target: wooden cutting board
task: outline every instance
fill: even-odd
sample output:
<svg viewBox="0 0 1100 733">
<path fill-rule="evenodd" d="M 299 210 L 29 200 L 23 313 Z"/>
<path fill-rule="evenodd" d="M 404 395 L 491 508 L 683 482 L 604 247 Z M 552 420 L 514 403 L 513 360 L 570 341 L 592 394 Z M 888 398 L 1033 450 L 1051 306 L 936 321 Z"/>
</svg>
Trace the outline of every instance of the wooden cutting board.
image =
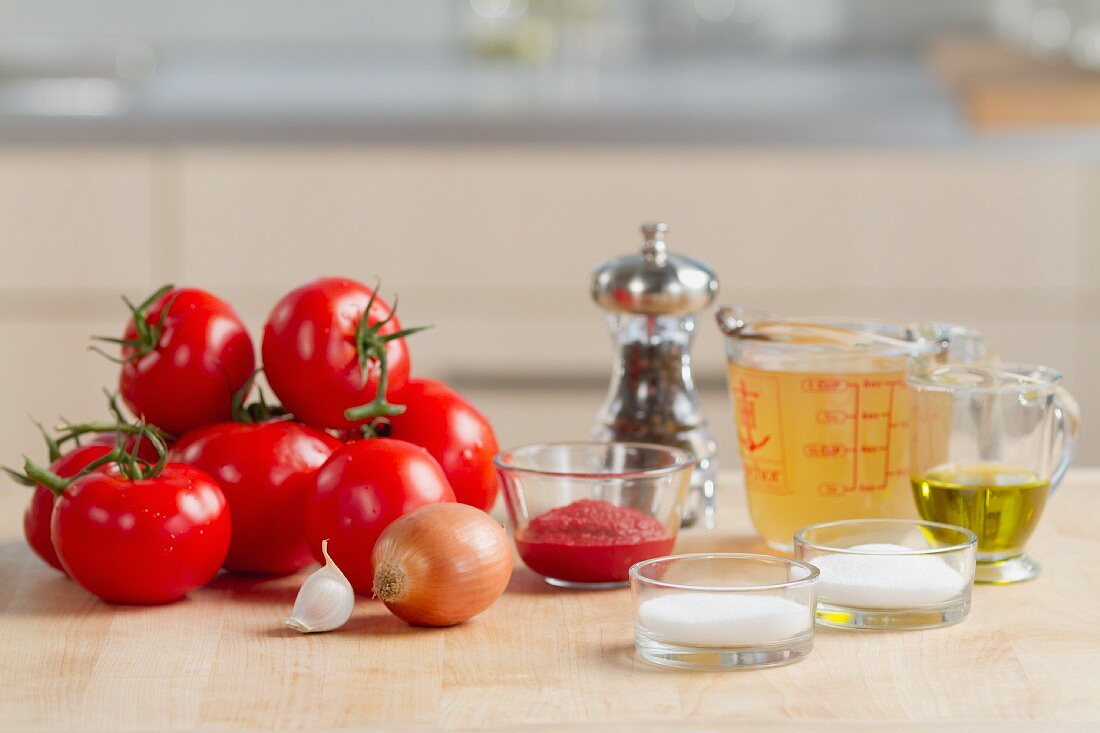
<svg viewBox="0 0 1100 733">
<path fill-rule="evenodd" d="M 361 599 L 348 627 L 325 635 L 303 636 L 282 627 L 303 575 L 275 580 L 222 576 L 183 602 L 156 608 L 114 607 L 97 600 L 38 560 L 23 543 L 19 518 L 30 495 L 6 482 L 0 493 L 0 730 L 241 730 L 271 728 L 321 730 L 392 730 L 394 726 L 510 729 L 538 724 L 541 730 L 681 730 L 688 720 L 699 730 L 719 730 L 718 721 L 739 721 L 738 730 L 930 730 L 927 721 L 944 721 L 934 730 L 1048 730 L 1100 731 L 1100 470 L 1074 470 L 1052 501 L 1030 548 L 1046 571 L 1034 582 L 1005 587 L 977 587 L 970 617 L 958 626 L 933 631 L 883 633 L 818 630 L 814 652 L 801 663 L 769 670 L 711 673 L 659 669 L 640 662 L 633 652 L 629 592 L 558 591 L 519 566 L 507 591 L 492 609 L 464 626 L 441 630 L 412 629 L 394 618 L 378 603 Z M 726 474 L 722 483 L 722 519 L 718 529 L 687 531 L 678 544 L 679 550 L 765 551 L 749 530 L 739 478 Z"/>
<path fill-rule="evenodd" d="M 960 109 L 974 128 L 981 131 L 1013 132 L 1043 130 L 1093 130 L 1100 126 L 1100 74 L 1076 67 L 1063 59 L 1042 59 L 1022 48 L 996 39 L 946 36 L 935 40 L 926 51 L 927 63 L 955 94 Z"/>
</svg>

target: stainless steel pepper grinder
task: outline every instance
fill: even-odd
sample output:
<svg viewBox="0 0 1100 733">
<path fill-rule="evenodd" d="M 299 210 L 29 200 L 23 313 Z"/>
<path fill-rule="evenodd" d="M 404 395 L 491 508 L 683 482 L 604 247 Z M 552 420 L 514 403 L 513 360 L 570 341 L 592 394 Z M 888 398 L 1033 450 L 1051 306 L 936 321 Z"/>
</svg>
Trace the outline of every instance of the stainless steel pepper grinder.
<svg viewBox="0 0 1100 733">
<path fill-rule="evenodd" d="M 715 511 L 716 442 L 702 414 L 691 371 L 690 347 L 696 324 L 695 314 L 711 305 L 717 293 L 719 282 L 710 267 L 700 260 L 670 253 L 664 240 L 668 225 L 660 222 L 643 225 L 644 243 L 640 252 L 603 262 L 594 271 L 591 292 L 596 303 L 609 312 L 606 320 L 617 350 L 608 396 L 598 414 L 593 434 L 596 439 L 655 443 L 684 448 L 694 453 L 699 462 L 691 478 L 691 489 L 685 505 L 683 524 L 687 527 L 702 518 L 709 524 Z"/>
</svg>

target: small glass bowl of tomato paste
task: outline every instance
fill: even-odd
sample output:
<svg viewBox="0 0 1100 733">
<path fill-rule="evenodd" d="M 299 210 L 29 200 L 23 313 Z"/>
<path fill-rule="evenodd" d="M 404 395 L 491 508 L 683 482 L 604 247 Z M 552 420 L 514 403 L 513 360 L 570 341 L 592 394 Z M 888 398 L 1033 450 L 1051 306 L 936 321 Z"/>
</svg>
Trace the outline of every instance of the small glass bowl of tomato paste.
<svg viewBox="0 0 1100 733">
<path fill-rule="evenodd" d="M 549 583 L 560 587 L 597 589 L 627 586 L 631 565 L 672 552 L 695 458 L 688 450 L 651 444 L 620 442 L 567 442 L 527 445 L 497 454 L 494 462 L 502 478 L 505 499 L 516 549 L 525 564 Z"/>
</svg>

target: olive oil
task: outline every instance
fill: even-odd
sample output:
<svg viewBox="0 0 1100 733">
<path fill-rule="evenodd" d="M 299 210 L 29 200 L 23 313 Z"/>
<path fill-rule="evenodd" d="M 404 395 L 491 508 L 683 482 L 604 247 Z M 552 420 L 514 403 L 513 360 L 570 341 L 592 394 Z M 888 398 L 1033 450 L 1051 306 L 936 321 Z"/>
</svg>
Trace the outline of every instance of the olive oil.
<svg viewBox="0 0 1100 733">
<path fill-rule="evenodd" d="M 1049 492 L 1049 480 L 1040 478 L 1034 471 L 1002 464 L 980 463 L 960 466 L 948 464 L 931 470 L 922 477 L 911 479 L 915 502 L 923 519 L 965 527 L 977 534 L 979 559 L 998 560 L 1021 554 L 1025 544 L 1039 520 Z"/>
</svg>

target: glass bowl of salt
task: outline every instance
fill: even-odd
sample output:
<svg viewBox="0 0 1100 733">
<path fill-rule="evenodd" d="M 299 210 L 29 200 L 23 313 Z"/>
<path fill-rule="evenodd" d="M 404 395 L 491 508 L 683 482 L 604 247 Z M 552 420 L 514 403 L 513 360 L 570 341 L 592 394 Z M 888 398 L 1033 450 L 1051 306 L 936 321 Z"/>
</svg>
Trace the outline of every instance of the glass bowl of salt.
<svg viewBox="0 0 1100 733">
<path fill-rule="evenodd" d="M 937 628 L 960 622 L 969 613 L 975 570 L 977 537 L 972 531 L 949 524 L 903 519 L 852 519 L 818 524 L 803 528 L 794 535 L 795 557 L 820 569 L 816 616 L 818 624 L 835 628 L 866 630 L 911 630 Z"/>
<path fill-rule="evenodd" d="M 805 657 L 813 649 L 815 594 L 819 571 L 807 563 L 774 556 L 736 553 L 670 555 L 639 562 L 629 572 L 634 610 L 635 649 L 647 663 L 691 669 L 740 669 L 770 667 L 793 663 Z"/>
</svg>

